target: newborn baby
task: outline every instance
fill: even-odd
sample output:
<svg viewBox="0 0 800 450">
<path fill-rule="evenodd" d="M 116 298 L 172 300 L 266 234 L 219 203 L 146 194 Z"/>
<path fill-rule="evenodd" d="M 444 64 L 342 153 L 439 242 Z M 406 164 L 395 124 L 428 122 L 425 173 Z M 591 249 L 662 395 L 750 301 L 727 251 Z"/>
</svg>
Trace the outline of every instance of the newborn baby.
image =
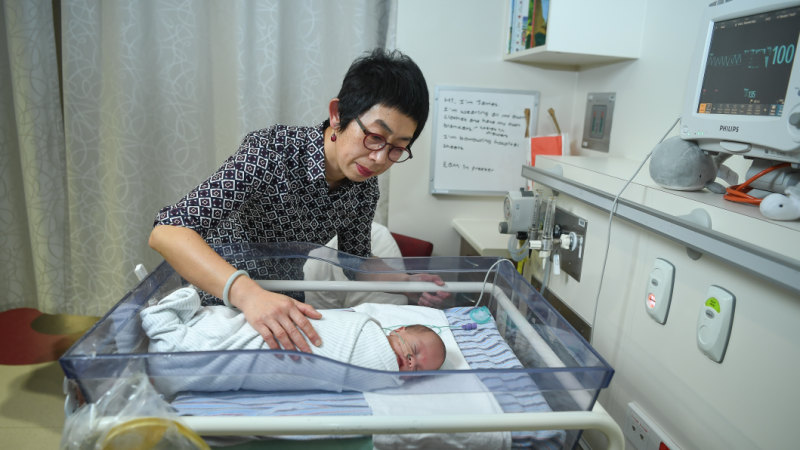
<svg viewBox="0 0 800 450">
<path fill-rule="evenodd" d="M 313 353 L 339 361 L 367 368 L 386 371 L 419 371 L 439 369 L 445 360 L 446 352 L 444 343 L 435 331 L 422 325 L 410 325 L 395 329 L 387 336 L 378 322 L 366 314 L 344 310 L 321 310 L 322 320 L 309 319 L 322 340 L 320 348 L 310 344 Z M 221 350 L 270 349 L 261 335 L 246 322 L 243 315 L 237 310 L 223 306 L 201 306 L 199 295 L 194 288 L 189 287 L 176 290 L 156 303 L 141 310 L 142 326 L 150 340 L 148 352 L 157 353 Z"/>
<path fill-rule="evenodd" d="M 421 371 L 436 370 L 440 368 L 446 359 L 446 348 L 440 336 L 432 329 L 423 325 L 410 325 L 394 329 L 387 338 L 397 358 L 397 363 L 400 371 Z"/>
</svg>

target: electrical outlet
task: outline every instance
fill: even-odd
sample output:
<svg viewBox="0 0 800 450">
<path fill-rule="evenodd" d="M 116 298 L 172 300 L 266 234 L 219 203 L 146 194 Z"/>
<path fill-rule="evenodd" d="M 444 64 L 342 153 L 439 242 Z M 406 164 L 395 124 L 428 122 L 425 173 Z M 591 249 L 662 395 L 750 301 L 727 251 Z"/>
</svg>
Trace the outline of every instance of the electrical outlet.
<svg viewBox="0 0 800 450">
<path fill-rule="evenodd" d="M 625 422 L 623 429 L 623 433 L 635 450 L 680 450 L 671 440 L 643 411 L 636 403 L 630 402 L 627 407 Z"/>
<path fill-rule="evenodd" d="M 638 413 L 635 403 L 629 403 L 626 413 L 626 418 L 624 426 L 624 434 L 636 450 L 645 450 L 647 441 L 649 440 L 649 435 L 650 431 L 649 426 L 642 418 L 640 413 Z"/>
</svg>

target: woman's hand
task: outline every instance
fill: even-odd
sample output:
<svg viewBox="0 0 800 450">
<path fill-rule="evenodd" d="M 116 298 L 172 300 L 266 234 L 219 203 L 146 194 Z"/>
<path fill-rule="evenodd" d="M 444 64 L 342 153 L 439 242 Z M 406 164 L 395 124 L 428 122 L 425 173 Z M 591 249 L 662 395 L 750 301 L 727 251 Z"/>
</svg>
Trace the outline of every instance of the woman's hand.
<svg viewBox="0 0 800 450">
<path fill-rule="evenodd" d="M 320 338 L 307 318 L 320 319 L 322 315 L 312 307 L 280 294 L 267 291 L 249 277 L 239 276 L 232 284 L 228 295 L 230 303 L 241 310 L 249 324 L 262 335 L 271 349 L 278 349 L 278 344 L 287 350 L 311 351 L 310 347 L 303 337 L 303 332 L 315 346 L 321 345 Z M 223 289 L 229 277 L 236 269 L 212 249 L 197 232 L 191 229 L 178 226 L 156 225 L 151 233 L 149 243 L 151 247 L 159 252 L 169 264 L 191 284 L 222 299 Z"/>
<path fill-rule="evenodd" d="M 412 300 L 416 297 L 416 303 L 421 306 L 438 307 L 444 302 L 444 300 L 450 297 L 450 292 L 438 291 L 436 292 L 428 292 L 409 294 L 406 295 Z M 419 282 L 432 282 L 439 286 L 443 286 L 445 283 L 438 275 L 426 274 L 415 274 L 409 276 L 408 281 Z"/>
<path fill-rule="evenodd" d="M 321 341 L 308 318 L 319 319 L 323 316 L 311 306 L 281 294 L 264 290 L 255 282 L 246 277 L 239 277 L 232 285 L 229 297 L 232 304 L 241 310 L 249 324 L 260 333 L 271 349 L 297 350 L 310 353 L 312 349 L 302 335 L 305 334 L 313 345 L 320 346 Z"/>
</svg>

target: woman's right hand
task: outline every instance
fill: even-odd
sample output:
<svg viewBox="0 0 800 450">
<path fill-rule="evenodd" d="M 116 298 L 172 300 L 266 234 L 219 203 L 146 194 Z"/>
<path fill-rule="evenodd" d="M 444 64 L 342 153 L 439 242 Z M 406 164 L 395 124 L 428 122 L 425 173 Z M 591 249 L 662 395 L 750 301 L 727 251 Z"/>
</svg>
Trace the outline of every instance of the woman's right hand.
<svg viewBox="0 0 800 450">
<path fill-rule="evenodd" d="M 279 349 L 278 344 L 286 350 L 312 351 L 310 347 L 303 337 L 303 332 L 315 346 L 321 345 L 320 338 L 307 318 L 320 319 L 322 315 L 312 307 L 282 294 L 266 291 L 256 282 L 245 276 L 240 276 L 232 283 L 229 293 L 229 302 L 241 310 L 249 324 L 262 335 L 271 349 Z M 169 264 L 191 284 L 222 299 L 223 289 L 230 275 L 237 270 L 212 249 L 197 232 L 191 229 L 178 226 L 156 225 L 151 233 L 149 243 L 151 247 L 160 253 Z"/>
<path fill-rule="evenodd" d="M 248 323 L 260 334 L 271 349 L 297 350 L 310 353 L 311 349 L 303 335 L 303 333 L 314 346 L 321 346 L 321 341 L 308 318 L 318 319 L 323 316 L 313 307 L 285 295 L 264 290 L 255 282 L 246 277 L 239 277 L 233 283 L 229 296 L 231 303 L 242 311 Z"/>
</svg>

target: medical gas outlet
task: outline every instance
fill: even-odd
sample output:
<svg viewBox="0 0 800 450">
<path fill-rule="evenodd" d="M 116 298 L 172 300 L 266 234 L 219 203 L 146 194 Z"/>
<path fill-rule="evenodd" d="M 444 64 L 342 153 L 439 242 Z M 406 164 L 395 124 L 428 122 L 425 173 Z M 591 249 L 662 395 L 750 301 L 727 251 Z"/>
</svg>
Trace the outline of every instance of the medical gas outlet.
<svg viewBox="0 0 800 450">
<path fill-rule="evenodd" d="M 725 355 L 730 335 L 735 305 L 735 297 L 729 292 L 718 286 L 711 285 L 708 290 L 707 298 L 700 309 L 697 324 L 697 345 L 701 352 L 717 363 L 721 363 Z"/>
<path fill-rule="evenodd" d="M 582 251 L 582 246 L 583 236 L 579 236 L 574 232 L 570 232 L 567 234 L 563 234 L 559 237 L 555 237 L 548 240 L 532 240 L 529 244 L 531 250 L 549 252 L 553 250 L 555 245 L 566 251 L 576 251 L 580 245 Z"/>
<path fill-rule="evenodd" d="M 674 279 L 674 265 L 663 259 L 657 258 L 654 263 L 649 276 L 645 297 L 645 306 L 648 313 L 655 321 L 661 324 L 665 324 L 670 306 Z"/>
<path fill-rule="evenodd" d="M 562 264 L 560 251 L 554 251 L 560 249 L 566 252 L 574 252 L 578 249 L 578 260 L 582 255 L 583 237 L 578 235 L 574 232 L 570 232 L 567 234 L 562 234 L 548 240 L 534 240 L 529 242 L 530 250 L 538 251 L 541 258 L 544 259 L 550 256 L 552 263 L 552 273 L 557 276 L 561 274 L 561 270 Z M 575 275 L 572 271 L 568 272 L 579 280 L 580 274 Z"/>
</svg>

